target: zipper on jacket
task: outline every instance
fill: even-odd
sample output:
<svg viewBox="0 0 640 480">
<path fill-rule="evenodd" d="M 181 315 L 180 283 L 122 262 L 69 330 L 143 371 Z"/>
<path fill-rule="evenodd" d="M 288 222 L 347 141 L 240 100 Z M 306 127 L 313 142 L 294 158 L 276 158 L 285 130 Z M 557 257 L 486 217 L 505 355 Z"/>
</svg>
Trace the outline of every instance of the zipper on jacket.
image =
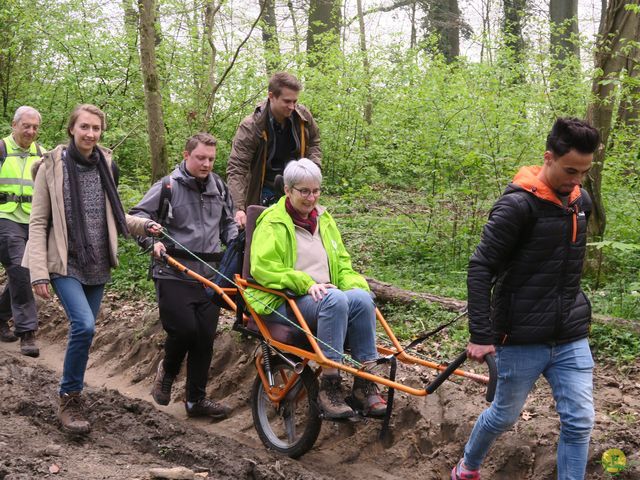
<svg viewBox="0 0 640 480">
<path fill-rule="evenodd" d="M 569 259 L 571 244 L 574 243 L 577 236 L 577 203 L 572 209 L 568 207 L 567 211 L 572 213 L 571 225 L 572 231 L 567 233 L 565 243 L 564 256 L 560 273 L 558 287 L 558 309 L 554 333 L 556 337 L 559 335 L 561 322 L 564 308 L 563 304 L 564 288 L 564 283 L 566 275 L 567 264 Z"/>
</svg>

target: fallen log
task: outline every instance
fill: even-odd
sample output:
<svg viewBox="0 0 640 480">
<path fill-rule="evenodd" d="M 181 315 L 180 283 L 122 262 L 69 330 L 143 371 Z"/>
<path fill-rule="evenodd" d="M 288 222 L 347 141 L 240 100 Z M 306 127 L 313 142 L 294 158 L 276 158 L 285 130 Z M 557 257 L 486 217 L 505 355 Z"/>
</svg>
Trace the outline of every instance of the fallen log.
<svg viewBox="0 0 640 480">
<path fill-rule="evenodd" d="M 417 300 L 423 300 L 428 302 L 437 304 L 446 310 L 456 312 L 461 312 L 466 309 L 467 305 L 466 301 L 436 295 L 424 292 L 418 292 L 402 289 L 385 282 L 380 281 L 370 277 L 365 277 L 371 289 L 375 294 L 378 301 L 382 303 L 391 303 L 405 305 L 409 305 L 413 303 Z M 598 323 L 614 325 L 640 334 L 640 322 L 621 318 L 604 316 L 597 314 L 593 314 L 593 320 Z"/>
<path fill-rule="evenodd" d="M 431 303 L 436 303 L 446 310 L 457 312 L 461 312 L 466 308 L 467 302 L 461 300 L 444 297 L 423 292 L 417 292 L 406 290 L 396 287 L 391 284 L 374 279 L 369 277 L 365 277 L 371 289 L 375 294 L 378 301 L 384 303 L 409 304 L 413 303 L 417 300 L 424 300 Z"/>
</svg>

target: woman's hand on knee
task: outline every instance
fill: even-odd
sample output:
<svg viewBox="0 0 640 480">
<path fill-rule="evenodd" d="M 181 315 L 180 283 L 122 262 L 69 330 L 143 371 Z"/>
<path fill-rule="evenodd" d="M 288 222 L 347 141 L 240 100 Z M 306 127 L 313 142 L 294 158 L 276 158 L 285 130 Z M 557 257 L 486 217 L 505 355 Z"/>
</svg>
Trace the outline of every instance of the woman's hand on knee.
<svg viewBox="0 0 640 480">
<path fill-rule="evenodd" d="M 333 288 L 337 288 L 336 286 L 330 283 L 315 283 L 308 289 L 307 293 L 312 296 L 312 297 L 316 302 L 322 299 L 328 293 L 328 289 Z"/>
</svg>

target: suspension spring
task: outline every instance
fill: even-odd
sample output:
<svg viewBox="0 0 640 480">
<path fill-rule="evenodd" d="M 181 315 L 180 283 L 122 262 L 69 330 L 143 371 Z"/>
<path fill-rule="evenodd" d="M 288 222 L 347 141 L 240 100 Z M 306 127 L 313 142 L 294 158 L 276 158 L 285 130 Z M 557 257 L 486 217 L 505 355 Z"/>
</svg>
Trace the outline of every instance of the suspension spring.
<svg viewBox="0 0 640 480">
<path fill-rule="evenodd" d="M 275 382 L 274 381 L 271 365 L 271 353 L 269 345 L 263 341 L 261 344 L 262 349 L 263 363 L 264 368 L 268 381 L 270 387 L 273 387 Z"/>
</svg>

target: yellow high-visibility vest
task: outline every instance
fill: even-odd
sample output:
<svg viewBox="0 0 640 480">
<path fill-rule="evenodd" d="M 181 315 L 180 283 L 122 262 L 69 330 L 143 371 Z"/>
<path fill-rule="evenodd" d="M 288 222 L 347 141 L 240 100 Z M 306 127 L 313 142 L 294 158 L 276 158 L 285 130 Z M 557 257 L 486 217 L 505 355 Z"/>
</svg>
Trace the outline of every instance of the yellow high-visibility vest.
<svg viewBox="0 0 640 480">
<path fill-rule="evenodd" d="M 29 150 L 25 152 L 15 148 L 15 142 L 10 136 L 3 139 L 6 151 L 6 158 L 0 158 L 0 212 L 9 213 L 15 212 L 19 205 L 25 213 L 30 214 L 34 183 L 31 174 L 31 167 L 33 163 L 41 158 L 43 151 L 39 145 L 34 142 L 30 146 Z"/>
</svg>

